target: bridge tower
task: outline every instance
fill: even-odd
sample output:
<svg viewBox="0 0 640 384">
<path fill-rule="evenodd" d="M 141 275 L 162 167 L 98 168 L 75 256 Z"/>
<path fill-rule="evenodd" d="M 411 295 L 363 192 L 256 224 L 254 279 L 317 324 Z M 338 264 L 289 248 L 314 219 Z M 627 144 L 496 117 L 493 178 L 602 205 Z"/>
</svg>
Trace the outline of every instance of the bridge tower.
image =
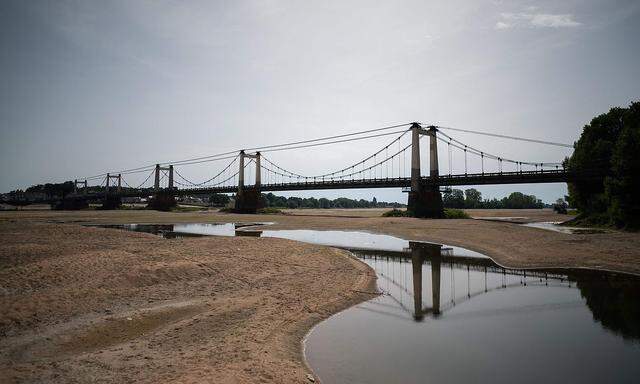
<svg viewBox="0 0 640 384">
<path fill-rule="evenodd" d="M 261 194 L 261 155 L 259 151 L 254 154 L 246 154 L 244 150 L 241 150 L 239 156 L 238 188 L 235 199 L 234 212 L 251 214 L 256 213 L 259 208 L 262 208 L 263 204 Z M 254 159 L 256 164 L 255 177 L 255 186 L 244 186 L 245 172 L 245 158 Z"/>
<path fill-rule="evenodd" d="M 148 203 L 147 208 L 163 211 L 167 211 L 178 205 L 175 199 L 174 176 L 174 166 L 172 165 L 165 167 L 160 166 L 160 164 L 156 164 L 155 168 L 154 183 L 154 192 L 153 196 Z M 168 179 L 166 188 L 161 188 L 160 184 L 161 182 L 161 172 L 166 172 Z"/>
<path fill-rule="evenodd" d="M 438 186 L 425 186 L 422 182 L 420 171 L 420 135 L 428 135 L 430 138 L 430 178 L 439 178 L 439 173 L 437 143 L 437 127 L 431 126 L 426 130 L 417 123 L 413 123 L 411 127 L 412 135 L 411 177 L 411 188 L 408 198 L 408 210 L 411 216 L 425 218 L 442 218 L 444 215 L 444 211 L 442 199 Z"/>
<path fill-rule="evenodd" d="M 112 175 L 107 172 L 106 178 L 106 182 L 104 192 L 104 198 L 103 200 L 102 209 L 115 209 L 121 206 L 122 179 L 121 174 L 116 175 Z M 112 180 L 116 181 L 116 193 L 111 195 L 110 191 L 111 187 L 110 186 Z"/>
<path fill-rule="evenodd" d="M 76 196 L 78 193 L 78 186 L 82 186 L 83 190 L 82 189 L 83 195 L 87 195 L 88 191 L 88 184 L 86 179 L 83 181 L 78 181 L 76 178 L 74 181 L 74 190 L 73 192 Z"/>
<path fill-rule="evenodd" d="M 81 209 L 88 208 L 88 185 L 87 180 L 81 181 L 76 180 L 75 178 L 74 183 L 73 193 L 63 197 L 63 199 L 57 202 L 51 204 L 52 209 L 59 210 L 77 210 Z M 79 193 L 79 186 L 83 187 L 81 196 Z"/>
</svg>

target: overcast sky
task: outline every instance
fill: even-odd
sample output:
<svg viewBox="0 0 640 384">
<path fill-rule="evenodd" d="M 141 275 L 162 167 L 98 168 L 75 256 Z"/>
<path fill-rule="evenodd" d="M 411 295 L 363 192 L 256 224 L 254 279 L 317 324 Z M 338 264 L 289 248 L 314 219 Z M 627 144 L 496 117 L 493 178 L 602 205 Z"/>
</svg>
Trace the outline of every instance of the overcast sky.
<svg viewBox="0 0 640 384">
<path fill-rule="evenodd" d="M 60 181 L 153 163 L 206 155 L 246 147 L 306 139 L 414 121 L 571 143 L 593 116 L 640 99 L 640 1 L 589 0 L 543 1 L 218 1 L 5 1 L 0 2 L 0 75 L 0 192 L 48 181 Z M 272 153 L 271 159 L 292 170 L 311 174 L 332 170 L 371 153 L 388 139 L 377 139 L 309 150 Z M 572 150 L 457 133 L 455 137 L 502 156 L 534 161 L 559 161 Z M 565 184 L 480 187 L 485 197 L 501 196 L 516 189 L 551 201 L 567 193 Z M 405 201 L 400 190 L 356 191 L 307 192 L 299 195 L 361 197 Z M 193 179 L 208 179 L 222 165 L 215 163 L 183 170 Z"/>
</svg>

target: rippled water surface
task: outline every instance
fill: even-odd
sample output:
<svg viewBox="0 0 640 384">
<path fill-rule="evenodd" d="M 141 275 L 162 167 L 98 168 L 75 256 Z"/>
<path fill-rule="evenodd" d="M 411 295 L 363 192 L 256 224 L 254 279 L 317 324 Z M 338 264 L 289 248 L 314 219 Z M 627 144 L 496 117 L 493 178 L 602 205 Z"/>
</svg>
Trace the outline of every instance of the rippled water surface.
<svg viewBox="0 0 640 384">
<path fill-rule="evenodd" d="M 305 340 L 305 355 L 310 365 L 324 383 L 466 383 L 481 382 L 504 383 L 578 382 L 595 383 L 636 383 L 640 377 L 640 282 L 636 276 L 579 270 L 539 271 L 502 268 L 483 255 L 460 248 L 420 242 L 411 242 L 390 236 L 358 232 L 298 230 L 277 231 L 273 230 L 255 231 L 255 228 L 243 228 L 261 236 L 279 237 L 346 248 L 375 270 L 382 295 L 337 314 L 315 327 Z M 129 226 L 124 229 L 174 235 L 217 235 L 232 236 L 244 232 L 240 225 L 228 224 L 178 224 L 167 226 Z"/>
</svg>

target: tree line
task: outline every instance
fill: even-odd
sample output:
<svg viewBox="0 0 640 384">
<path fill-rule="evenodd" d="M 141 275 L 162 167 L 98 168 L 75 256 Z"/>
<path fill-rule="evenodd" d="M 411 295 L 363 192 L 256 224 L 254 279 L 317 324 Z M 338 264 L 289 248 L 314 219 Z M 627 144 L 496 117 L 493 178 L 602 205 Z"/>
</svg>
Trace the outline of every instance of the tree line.
<svg viewBox="0 0 640 384">
<path fill-rule="evenodd" d="M 520 192 L 512 192 L 510 195 L 499 200 L 495 198 L 491 199 L 483 199 L 481 192 L 473 188 L 465 190 L 455 189 L 446 190 L 443 194 L 443 203 L 445 208 L 488 209 L 537 209 L 547 207 L 544 203 L 534 195 L 527 195 Z"/>
<path fill-rule="evenodd" d="M 399 208 L 407 206 L 396 202 L 380 202 L 375 197 L 370 201 L 363 199 L 351 199 L 342 197 L 331 200 L 326 198 L 321 198 L 317 199 L 313 197 L 308 198 L 276 196 L 272 193 L 262 194 L 263 202 L 265 207 L 288 208 L 292 209 L 301 208 L 320 208 L 324 209 L 329 208 Z"/>
</svg>

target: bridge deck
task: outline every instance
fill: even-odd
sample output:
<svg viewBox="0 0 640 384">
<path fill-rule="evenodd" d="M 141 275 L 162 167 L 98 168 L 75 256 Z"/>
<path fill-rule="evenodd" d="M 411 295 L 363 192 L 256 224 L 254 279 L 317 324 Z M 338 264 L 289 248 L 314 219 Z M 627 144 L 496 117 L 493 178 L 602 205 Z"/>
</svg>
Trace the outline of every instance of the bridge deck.
<svg viewBox="0 0 640 384">
<path fill-rule="evenodd" d="M 568 182 L 575 180 L 599 179 L 603 176 L 599 173 L 574 173 L 564 170 L 546 170 L 542 171 L 533 171 L 444 175 L 437 177 L 421 177 L 421 185 L 427 187 L 438 186 L 452 186 L 504 184 L 545 183 Z M 278 183 L 262 184 L 259 189 L 263 192 L 310 190 L 344 189 L 393 188 L 409 188 L 412 180 L 408 177 L 400 178 L 383 178 L 343 180 L 319 179 L 288 183 Z M 185 195 L 221 193 L 237 193 L 237 186 L 219 186 L 211 187 L 173 189 L 173 194 L 180 196 Z M 146 197 L 151 196 L 156 192 L 151 188 L 137 189 L 133 190 L 124 188 L 122 192 L 117 194 L 115 190 L 110 191 L 109 195 L 124 197 Z M 99 199 L 104 197 L 104 192 L 86 194 L 70 195 L 70 197 L 85 197 L 91 199 Z M 244 190 L 253 190 L 256 186 L 246 185 Z"/>
<path fill-rule="evenodd" d="M 500 184 L 541 183 L 567 182 L 577 177 L 566 170 L 546 170 L 544 171 L 533 171 L 471 174 L 449 175 L 442 175 L 436 178 L 428 177 L 422 177 L 421 182 L 423 186 L 454 186 Z M 387 178 L 343 180 L 318 179 L 289 183 L 280 183 L 262 184 L 260 190 L 264 192 L 308 190 L 340 189 L 377 188 L 397 188 L 410 187 L 412 180 L 408 177 L 401 178 Z M 217 187 L 187 188 L 175 190 L 176 195 L 220 193 L 233 193 L 237 192 L 237 186 L 221 186 Z M 153 194 L 153 190 L 149 189 L 122 192 L 121 197 L 134 197 L 147 196 Z M 251 191 L 255 186 L 249 185 L 244 188 Z"/>
</svg>

